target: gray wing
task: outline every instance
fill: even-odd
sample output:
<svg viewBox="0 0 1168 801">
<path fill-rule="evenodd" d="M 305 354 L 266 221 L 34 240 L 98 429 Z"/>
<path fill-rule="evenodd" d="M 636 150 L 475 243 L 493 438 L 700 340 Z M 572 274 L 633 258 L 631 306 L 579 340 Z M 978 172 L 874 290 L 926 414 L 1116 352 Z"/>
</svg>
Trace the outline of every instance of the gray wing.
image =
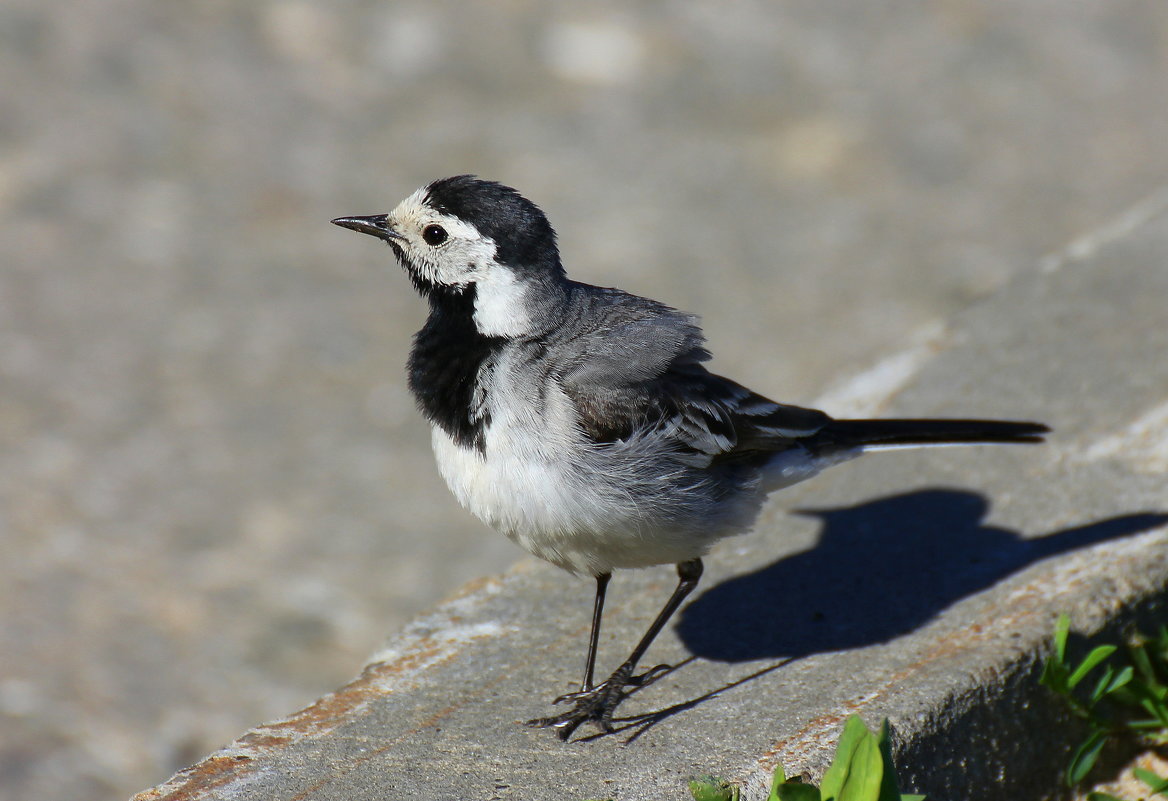
<svg viewBox="0 0 1168 801">
<path fill-rule="evenodd" d="M 696 318 L 660 303 L 613 289 L 577 285 L 569 318 L 561 323 L 561 332 L 566 332 L 567 338 L 560 346 L 562 356 L 558 360 L 568 366 L 561 374 L 565 382 L 582 389 L 602 387 L 613 389 L 626 388 L 659 377 L 677 363 L 695 364 L 711 357 L 703 346 L 704 338 Z"/>
<path fill-rule="evenodd" d="M 613 442 L 651 431 L 674 442 L 679 451 L 701 465 L 717 460 L 742 458 L 782 450 L 819 431 L 831 419 L 821 411 L 776 403 L 732 381 L 710 373 L 702 363 L 710 358 L 695 318 L 656 302 L 612 290 L 596 290 L 587 312 L 574 319 L 570 345 L 573 357 L 559 377 L 565 390 L 577 405 L 582 429 L 595 443 Z"/>
</svg>

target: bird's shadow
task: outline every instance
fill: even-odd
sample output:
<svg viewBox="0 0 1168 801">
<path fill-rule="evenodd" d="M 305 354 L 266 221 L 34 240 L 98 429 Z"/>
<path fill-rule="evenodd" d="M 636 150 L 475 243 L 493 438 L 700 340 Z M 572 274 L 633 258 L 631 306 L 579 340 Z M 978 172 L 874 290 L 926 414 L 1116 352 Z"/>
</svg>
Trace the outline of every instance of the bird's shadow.
<svg viewBox="0 0 1168 801">
<path fill-rule="evenodd" d="M 1148 512 L 1119 516 L 1025 540 L 1018 533 L 984 523 L 990 504 L 982 494 L 953 489 L 925 489 L 842 508 L 801 511 L 824 520 L 821 538 L 812 549 L 783 558 L 753 573 L 731 578 L 705 591 L 684 609 L 676 625 L 679 636 L 696 657 L 727 662 L 798 657 L 885 642 L 917 628 L 954 603 L 1043 558 L 1145 531 L 1168 522 L 1168 513 Z"/>
</svg>

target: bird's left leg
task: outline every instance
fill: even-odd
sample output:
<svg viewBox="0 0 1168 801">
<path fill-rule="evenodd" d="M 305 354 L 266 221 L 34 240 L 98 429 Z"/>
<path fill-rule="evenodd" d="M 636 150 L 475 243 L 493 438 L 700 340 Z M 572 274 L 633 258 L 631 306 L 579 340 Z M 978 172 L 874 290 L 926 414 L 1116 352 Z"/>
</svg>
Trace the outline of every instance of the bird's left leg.
<svg viewBox="0 0 1168 801">
<path fill-rule="evenodd" d="M 697 585 L 704 568 L 700 559 L 693 559 L 677 564 L 679 582 L 672 595 L 625 662 L 605 681 L 598 685 L 557 699 L 576 702 L 573 709 L 556 716 L 528 721 L 529 725 L 554 728 L 561 739 L 566 741 L 583 722 L 594 721 L 606 732 L 613 731 L 612 718 L 616 708 L 626 696 L 625 688 L 643 686 L 668 666 L 657 666 L 638 676 L 633 675 L 634 670 L 654 640 L 685 599 Z M 595 640 L 590 644 L 588 664 L 586 668 L 585 683 L 591 684 L 591 670 L 595 657 Z M 593 638 L 598 638 L 598 626 L 594 618 Z M 602 593 L 598 577 L 598 595 Z"/>
</svg>

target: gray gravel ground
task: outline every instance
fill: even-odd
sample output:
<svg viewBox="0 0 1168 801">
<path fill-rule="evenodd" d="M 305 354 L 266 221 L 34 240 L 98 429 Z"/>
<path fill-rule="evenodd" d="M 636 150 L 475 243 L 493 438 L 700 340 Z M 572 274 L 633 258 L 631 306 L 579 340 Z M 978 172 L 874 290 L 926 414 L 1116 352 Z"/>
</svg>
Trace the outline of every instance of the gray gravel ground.
<svg viewBox="0 0 1168 801">
<path fill-rule="evenodd" d="M 162 3 L 8 0 L 0 9 L 0 537 L 0 797 L 49 801 L 121 796 L 154 783 L 254 723 L 287 713 L 350 677 L 390 631 L 470 578 L 503 569 L 519 552 L 463 515 L 438 483 L 424 430 L 403 387 L 401 363 L 423 310 L 385 252 L 326 223 L 339 214 L 382 212 L 427 179 L 470 171 L 516 185 L 548 210 L 574 277 L 642 292 L 703 314 L 720 369 L 787 401 L 807 402 L 949 315 L 1152 191 L 1168 174 L 1168 6 L 1158 0 L 1081 4 L 1028 0 L 1006 3 L 675 2 L 661 3 L 243 2 Z"/>
</svg>

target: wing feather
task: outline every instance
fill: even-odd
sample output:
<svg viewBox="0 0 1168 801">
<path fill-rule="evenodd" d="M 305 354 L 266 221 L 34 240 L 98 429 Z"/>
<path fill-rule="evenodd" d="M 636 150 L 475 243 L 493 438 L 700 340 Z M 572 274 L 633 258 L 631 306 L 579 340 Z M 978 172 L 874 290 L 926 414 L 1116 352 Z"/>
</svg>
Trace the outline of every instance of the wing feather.
<svg viewBox="0 0 1168 801">
<path fill-rule="evenodd" d="M 704 465 L 719 460 L 746 458 L 785 449 L 820 430 L 831 419 L 821 411 L 776 403 L 732 381 L 711 373 L 700 363 L 710 358 L 695 319 L 664 305 L 608 289 L 601 295 L 590 296 L 590 301 L 604 300 L 604 304 L 581 317 L 592 322 L 587 330 L 576 329 L 571 335 L 571 351 L 577 355 L 559 377 L 565 391 L 576 405 L 582 430 L 595 443 L 609 443 L 649 433 L 674 441 L 680 453 Z"/>
</svg>

